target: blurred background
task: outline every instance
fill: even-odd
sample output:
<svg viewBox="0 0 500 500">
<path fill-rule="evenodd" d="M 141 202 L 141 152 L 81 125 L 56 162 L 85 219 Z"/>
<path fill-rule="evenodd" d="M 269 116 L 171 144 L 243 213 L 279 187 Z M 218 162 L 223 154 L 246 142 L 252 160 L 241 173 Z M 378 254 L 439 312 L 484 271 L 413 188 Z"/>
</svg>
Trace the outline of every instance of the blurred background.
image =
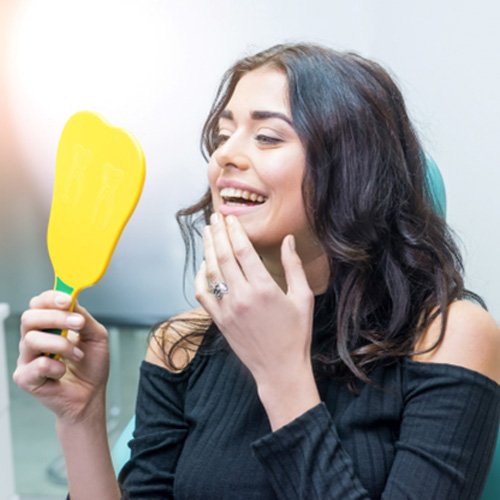
<svg viewBox="0 0 500 500">
<path fill-rule="evenodd" d="M 117 362 L 114 369 L 113 408 L 118 417 L 111 430 L 116 433 L 132 413 L 138 366 L 146 345 L 148 325 L 189 306 L 190 287 L 185 298 L 182 293 L 183 245 L 174 218 L 175 211 L 194 202 L 206 189 L 205 163 L 199 151 L 200 131 L 223 71 L 239 57 L 279 42 L 304 40 L 355 51 L 379 61 L 392 72 L 402 89 L 426 151 L 437 162 L 447 187 L 448 221 L 462 243 L 469 287 L 483 296 L 495 318 L 500 319 L 500 267 L 498 263 L 500 208 L 500 119 L 500 5 L 493 0 L 460 1 L 328 0 L 204 0 L 0 0 L 0 303 L 10 304 L 10 315 L 6 322 L 8 374 L 15 365 L 19 317 L 30 297 L 52 286 L 53 277 L 45 242 L 57 146 L 64 123 L 77 110 L 92 110 L 101 113 L 112 123 L 133 132 L 146 154 L 147 176 L 142 198 L 123 234 L 105 277 L 93 288 L 81 293 L 80 301 L 113 329 Z M 17 491 L 23 498 L 64 498 L 64 479 L 51 416 L 10 385 L 10 408 Z"/>
</svg>

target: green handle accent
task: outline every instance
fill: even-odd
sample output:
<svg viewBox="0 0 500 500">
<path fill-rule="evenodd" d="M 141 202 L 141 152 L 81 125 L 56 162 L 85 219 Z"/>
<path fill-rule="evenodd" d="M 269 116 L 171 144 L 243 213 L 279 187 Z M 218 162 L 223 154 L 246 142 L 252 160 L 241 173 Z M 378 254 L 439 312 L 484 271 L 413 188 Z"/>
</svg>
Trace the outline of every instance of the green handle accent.
<svg viewBox="0 0 500 500">
<path fill-rule="evenodd" d="M 73 293 L 74 289 L 70 286 L 66 284 L 63 280 L 56 276 L 55 280 L 54 289 L 54 290 L 66 293 L 70 295 Z M 46 329 L 45 332 L 54 334 L 61 335 L 63 331 L 59 329 Z M 51 354 L 47 354 L 51 358 L 55 358 L 56 356 L 57 355 Z"/>
<path fill-rule="evenodd" d="M 54 290 L 64 292 L 71 295 L 73 293 L 74 289 L 74 288 L 70 286 L 63 282 L 63 280 L 56 276 Z"/>
<path fill-rule="evenodd" d="M 56 276 L 55 281 L 54 290 L 63 292 L 71 295 L 74 289 L 70 286 L 63 282 L 60 278 Z M 59 329 L 47 329 L 46 332 L 60 335 L 63 331 Z"/>
</svg>

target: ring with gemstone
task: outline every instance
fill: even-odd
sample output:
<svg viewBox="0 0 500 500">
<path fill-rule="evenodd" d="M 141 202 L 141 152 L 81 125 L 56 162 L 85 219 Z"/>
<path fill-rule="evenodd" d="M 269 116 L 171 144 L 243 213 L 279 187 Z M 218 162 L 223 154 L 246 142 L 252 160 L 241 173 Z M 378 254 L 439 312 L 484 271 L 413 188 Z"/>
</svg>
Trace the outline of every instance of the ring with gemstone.
<svg viewBox="0 0 500 500">
<path fill-rule="evenodd" d="M 221 300 L 225 294 L 227 294 L 229 290 L 228 285 L 223 281 L 220 281 L 216 282 L 211 282 L 209 285 L 209 291 L 215 296 L 217 300 Z"/>
</svg>

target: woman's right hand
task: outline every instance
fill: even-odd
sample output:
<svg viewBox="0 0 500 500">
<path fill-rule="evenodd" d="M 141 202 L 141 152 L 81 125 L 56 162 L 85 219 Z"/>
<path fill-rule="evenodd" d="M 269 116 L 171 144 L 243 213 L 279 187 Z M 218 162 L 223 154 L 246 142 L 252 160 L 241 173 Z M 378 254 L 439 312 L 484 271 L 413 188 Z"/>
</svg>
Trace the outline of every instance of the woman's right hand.
<svg viewBox="0 0 500 500">
<path fill-rule="evenodd" d="M 82 307 L 76 304 L 73 312 L 68 312 L 71 302 L 70 296 L 61 292 L 47 291 L 31 299 L 29 309 L 24 312 L 21 318 L 21 326 L 20 353 L 13 379 L 17 385 L 37 398 L 44 405 L 55 413 L 58 418 L 71 423 L 76 423 L 89 417 L 94 412 L 104 412 L 105 392 L 109 369 L 108 335 L 105 328 L 99 323 Z M 48 329 L 69 329 L 79 335 L 72 334 L 67 337 L 42 331 Z M 43 355 L 45 353 L 59 354 L 61 359 L 57 360 Z"/>
</svg>

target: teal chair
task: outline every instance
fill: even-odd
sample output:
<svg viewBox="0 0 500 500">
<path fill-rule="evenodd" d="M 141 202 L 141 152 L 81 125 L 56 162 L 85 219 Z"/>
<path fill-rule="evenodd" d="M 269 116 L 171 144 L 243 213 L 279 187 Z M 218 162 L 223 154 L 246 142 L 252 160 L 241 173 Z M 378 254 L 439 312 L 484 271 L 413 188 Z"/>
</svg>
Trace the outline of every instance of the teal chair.
<svg viewBox="0 0 500 500">
<path fill-rule="evenodd" d="M 495 449 L 493 461 L 481 500 L 500 500 L 500 439 L 497 439 L 496 449 Z"/>
<path fill-rule="evenodd" d="M 431 157 L 426 156 L 427 169 L 426 178 L 430 196 L 437 212 L 441 217 L 446 218 L 446 194 L 443 179 L 437 165 Z M 130 456 L 130 450 L 127 443 L 132 439 L 132 434 L 135 427 L 135 415 L 124 429 L 112 448 L 112 460 L 116 474 L 118 474 L 122 467 L 128 460 Z M 500 500 L 500 440 L 498 440 L 493 463 L 487 482 L 484 493 L 481 500 Z"/>
<path fill-rule="evenodd" d="M 426 178 L 429 195 L 436 211 L 442 218 L 446 218 L 446 195 L 444 183 L 441 173 L 435 162 L 431 157 L 426 155 L 425 159 L 427 167 L 426 172 Z"/>
<path fill-rule="evenodd" d="M 130 449 L 128 446 L 128 442 L 132 439 L 132 435 L 135 427 L 135 414 L 130 420 L 119 436 L 117 440 L 114 444 L 111 451 L 111 456 L 114 469 L 117 476 L 123 466 L 127 462 L 130 457 Z"/>
</svg>

